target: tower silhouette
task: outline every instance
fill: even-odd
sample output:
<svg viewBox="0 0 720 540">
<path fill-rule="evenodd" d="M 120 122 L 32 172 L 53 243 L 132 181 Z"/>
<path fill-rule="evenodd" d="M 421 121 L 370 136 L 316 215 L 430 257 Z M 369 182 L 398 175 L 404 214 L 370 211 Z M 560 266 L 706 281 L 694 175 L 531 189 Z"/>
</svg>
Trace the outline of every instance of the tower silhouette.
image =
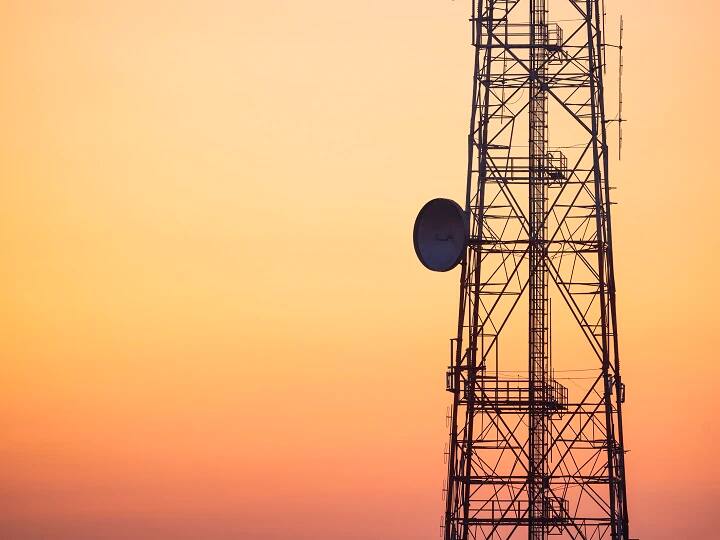
<svg viewBox="0 0 720 540">
<path fill-rule="evenodd" d="M 464 209 L 445 199 L 434 199 L 422 209 L 415 224 L 414 241 L 419 258 L 431 270 L 446 271 L 460 264 L 460 293 L 457 333 L 452 342 L 446 389 L 453 395 L 443 531 L 445 540 L 520 538 L 539 540 L 554 536 L 561 538 L 629 540 L 621 408 L 625 392 L 620 373 L 610 211 L 611 205 L 606 132 L 609 122 L 604 107 L 603 78 L 607 45 L 603 42 L 604 10 L 600 0 L 555 0 L 551 14 L 545 0 L 473 0 L 471 23 L 475 57 Z M 552 332 L 551 305 L 561 318 Z"/>
</svg>

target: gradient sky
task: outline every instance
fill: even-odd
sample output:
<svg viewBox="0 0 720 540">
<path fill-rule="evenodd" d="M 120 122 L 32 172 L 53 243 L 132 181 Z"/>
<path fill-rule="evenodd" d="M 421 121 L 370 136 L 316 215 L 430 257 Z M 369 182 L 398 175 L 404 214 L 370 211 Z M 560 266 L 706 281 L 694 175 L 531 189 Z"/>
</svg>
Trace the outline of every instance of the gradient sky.
<svg viewBox="0 0 720 540">
<path fill-rule="evenodd" d="M 434 196 L 462 197 L 472 54 L 468 37 L 469 2 L 444 0 L 284 1 L 26 1 L 0 5 L 0 123 L 0 244 L 3 250 L 0 293 L 0 538 L 9 540 L 244 539 L 438 539 L 446 441 L 444 374 L 456 310 L 458 275 L 430 275 L 415 260 L 409 233 L 420 204 Z M 718 111 L 717 3 L 706 0 L 635 2 L 608 1 L 612 32 L 620 9 L 626 18 L 624 161 L 612 165 L 615 190 L 614 225 L 623 376 L 628 388 L 625 419 L 632 536 L 648 539 L 717 539 L 719 396 L 718 334 L 719 188 L 716 170 Z M 609 90 L 608 109 L 614 111 L 614 90 Z"/>
</svg>

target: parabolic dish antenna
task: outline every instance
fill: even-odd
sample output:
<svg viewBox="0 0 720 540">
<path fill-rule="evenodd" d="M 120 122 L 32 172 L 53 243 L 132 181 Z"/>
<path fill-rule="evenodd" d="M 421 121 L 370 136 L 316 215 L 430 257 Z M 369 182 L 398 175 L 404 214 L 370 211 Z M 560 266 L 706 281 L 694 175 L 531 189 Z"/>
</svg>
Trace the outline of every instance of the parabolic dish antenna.
<svg viewBox="0 0 720 540">
<path fill-rule="evenodd" d="M 437 198 L 426 203 L 419 212 L 414 225 L 413 237 L 414 247 L 419 260 L 424 266 L 433 271 L 446 272 L 458 265 L 463 258 L 468 241 L 465 213 L 457 203 L 449 199 Z"/>
</svg>

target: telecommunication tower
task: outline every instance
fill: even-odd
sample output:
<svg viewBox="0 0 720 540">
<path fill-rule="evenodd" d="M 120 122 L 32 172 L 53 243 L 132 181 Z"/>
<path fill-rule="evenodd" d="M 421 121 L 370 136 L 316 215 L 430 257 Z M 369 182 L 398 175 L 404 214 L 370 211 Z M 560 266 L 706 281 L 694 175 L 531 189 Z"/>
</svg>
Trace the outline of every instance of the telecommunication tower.
<svg viewBox="0 0 720 540">
<path fill-rule="evenodd" d="M 606 117 L 603 92 L 606 44 L 602 39 L 605 15 L 602 0 L 554 0 L 551 11 L 546 0 L 473 0 L 471 17 L 474 71 L 464 208 L 449 199 L 433 199 L 422 208 L 414 225 L 414 247 L 422 263 L 433 271 L 447 271 L 460 264 L 460 293 L 457 333 L 452 340 L 446 386 L 452 397 L 443 533 L 445 540 L 520 538 L 629 539 L 621 408 L 626 390 L 620 376 L 610 210 L 611 206 L 606 129 L 611 120 Z M 552 332 L 552 318 L 562 311 L 565 323 L 555 328 L 569 337 Z"/>
</svg>

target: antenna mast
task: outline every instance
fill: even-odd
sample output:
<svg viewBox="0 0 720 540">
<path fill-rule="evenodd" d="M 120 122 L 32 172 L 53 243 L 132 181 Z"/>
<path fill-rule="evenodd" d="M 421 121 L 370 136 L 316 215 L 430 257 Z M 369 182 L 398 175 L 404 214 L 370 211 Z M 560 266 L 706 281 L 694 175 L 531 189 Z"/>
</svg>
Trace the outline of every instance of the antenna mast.
<svg viewBox="0 0 720 540">
<path fill-rule="evenodd" d="M 555 0 L 551 14 L 565 26 L 552 22 L 546 0 L 473 0 L 471 21 L 474 52 L 473 95 L 468 142 L 467 188 L 464 209 L 446 199 L 434 199 L 420 211 L 414 229 L 415 248 L 422 263 L 431 270 L 448 271 L 458 264 L 461 268 L 457 331 L 451 342 L 446 386 L 452 397 L 443 536 L 445 540 L 522 538 L 545 540 L 550 536 L 576 539 L 629 540 L 621 408 L 626 391 L 620 375 L 610 211 L 611 207 L 603 75 L 605 69 L 604 0 Z M 569 322 L 551 330 L 550 304 L 553 299 L 553 313 Z"/>
</svg>

